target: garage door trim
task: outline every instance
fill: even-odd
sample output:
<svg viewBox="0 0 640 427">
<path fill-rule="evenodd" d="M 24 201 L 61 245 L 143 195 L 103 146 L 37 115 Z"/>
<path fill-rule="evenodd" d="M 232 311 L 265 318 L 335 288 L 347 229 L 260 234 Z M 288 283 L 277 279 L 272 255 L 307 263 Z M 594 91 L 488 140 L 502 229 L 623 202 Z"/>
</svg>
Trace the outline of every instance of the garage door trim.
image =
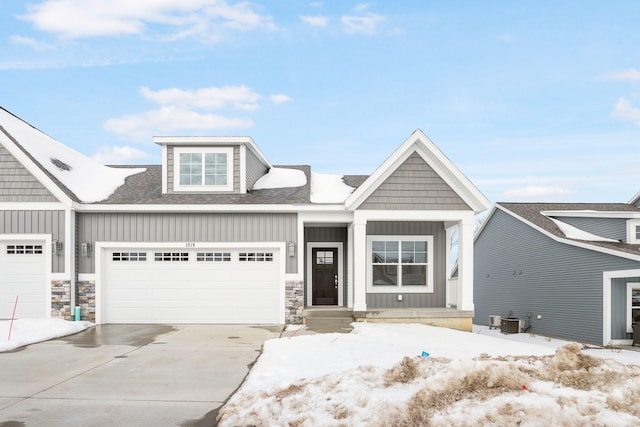
<svg viewBox="0 0 640 427">
<path fill-rule="evenodd" d="M 279 251 L 279 259 L 278 274 L 279 278 L 278 293 L 278 317 L 281 324 L 285 324 L 285 289 L 284 282 L 286 267 L 286 244 L 282 242 L 108 242 L 100 241 L 95 243 L 96 262 L 95 271 L 95 293 L 96 307 L 95 320 L 96 324 L 102 324 L 106 300 L 103 285 L 106 281 L 106 275 L 107 257 L 110 250 L 118 249 L 127 250 L 132 248 L 139 249 L 165 249 L 178 250 L 211 249 L 215 250 L 222 249 L 271 249 Z"/>
</svg>

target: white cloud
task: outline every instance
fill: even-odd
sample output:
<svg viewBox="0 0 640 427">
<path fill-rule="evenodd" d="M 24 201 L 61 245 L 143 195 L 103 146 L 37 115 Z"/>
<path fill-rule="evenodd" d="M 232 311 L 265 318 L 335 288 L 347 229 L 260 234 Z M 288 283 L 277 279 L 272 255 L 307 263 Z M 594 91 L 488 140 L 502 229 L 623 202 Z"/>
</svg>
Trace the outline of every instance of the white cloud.
<svg viewBox="0 0 640 427">
<path fill-rule="evenodd" d="M 526 187 L 509 190 L 500 195 L 507 200 L 542 200 L 546 198 L 552 198 L 566 196 L 572 194 L 572 191 L 566 188 L 555 186 L 530 186 Z"/>
<path fill-rule="evenodd" d="M 145 142 L 151 140 L 152 135 L 172 134 L 178 131 L 189 133 L 195 131 L 213 131 L 228 128 L 250 127 L 254 125 L 253 121 L 247 118 L 234 118 L 218 115 L 201 113 L 174 106 L 166 106 L 159 109 L 108 120 L 104 125 L 105 129 L 118 135 L 122 138 Z"/>
<path fill-rule="evenodd" d="M 357 16 L 350 16 L 346 15 L 341 17 L 343 29 L 346 33 L 353 34 L 358 34 L 372 35 L 376 33 L 378 25 L 384 21 L 386 17 L 372 13 L 366 13 L 368 14 Z"/>
<path fill-rule="evenodd" d="M 161 26 L 155 32 L 169 39 L 192 37 L 213 41 L 219 40 L 224 30 L 247 31 L 257 29 L 272 30 L 276 28 L 271 17 L 257 13 L 249 2 L 240 2 L 233 5 L 221 0 L 112 0 L 108 2 L 101 0 L 45 0 L 40 3 L 27 6 L 27 13 L 21 17 L 39 30 L 68 38 L 145 35 L 154 34 L 150 26 Z"/>
<path fill-rule="evenodd" d="M 328 26 L 329 18 L 325 16 L 318 15 L 316 16 L 300 16 L 300 19 L 307 24 L 311 26 L 318 27 L 324 27 Z"/>
<path fill-rule="evenodd" d="M 124 164 L 146 159 L 150 157 L 148 153 L 133 147 L 127 146 L 101 146 L 98 150 L 92 157 L 95 160 L 104 165 L 115 164 Z"/>
<path fill-rule="evenodd" d="M 17 35 L 10 36 L 10 42 L 14 44 L 18 44 L 28 46 L 38 51 L 48 50 L 53 48 L 53 46 L 47 43 L 31 38 Z"/>
<path fill-rule="evenodd" d="M 628 80 L 632 81 L 636 80 L 640 80 L 640 71 L 637 70 L 633 68 L 631 68 L 628 70 L 619 72 L 615 72 L 608 74 L 609 78 L 616 80 Z"/>
<path fill-rule="evenodd" d="M 629 100 L 623 97 L 620 97 L 617 102 L 611 115 L 615 117 L 627 120 L 634 122 L 640 126 L 640 108 L 633 107 L 633 106 Z"/>
<path fill-rule="evenodd" d="M 270 100 L 274 103 L 276 104 L 280 104 L 293 101 L 294 100 L 290 97 L 286 95 L 282 94 L 275 94 L 270 96 Z"/>
<path fill-rule="evenodd" d="M 172 105 L 187 108 L 212 109 L 221 109 L 229 106 L 235 109 L 251 111 L 259 108 L 258 102 L 261 96 L 247 86 L 241 85 L 239 86 L 231 86 L 202 88 L 194 90 L 184 90 L 176 88 L 165 89 L 154 91 L 144 86 L 140 90 L 143 97 L 160 105 Z"/>
</svg>

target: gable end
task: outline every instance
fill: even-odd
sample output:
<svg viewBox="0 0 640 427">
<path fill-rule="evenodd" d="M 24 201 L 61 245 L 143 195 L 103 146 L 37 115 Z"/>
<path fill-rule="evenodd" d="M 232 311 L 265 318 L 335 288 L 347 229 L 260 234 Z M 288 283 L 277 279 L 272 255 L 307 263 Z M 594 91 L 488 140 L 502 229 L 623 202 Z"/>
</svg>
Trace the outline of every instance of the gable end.
<svg viewBox="0 0 640 427">
<path fill-rule="evenodd" d="M 359 209 L 384 210 L 472 210 L 455 191 L 435 172 L 417 152 L 413 152 L 360 206 Z"/>
<path fill-rule="evenodd" d="M 0 144 L 0 202 L 59 202 L 51 192 L 28 171 L 4 146 Z"/>
</svg>

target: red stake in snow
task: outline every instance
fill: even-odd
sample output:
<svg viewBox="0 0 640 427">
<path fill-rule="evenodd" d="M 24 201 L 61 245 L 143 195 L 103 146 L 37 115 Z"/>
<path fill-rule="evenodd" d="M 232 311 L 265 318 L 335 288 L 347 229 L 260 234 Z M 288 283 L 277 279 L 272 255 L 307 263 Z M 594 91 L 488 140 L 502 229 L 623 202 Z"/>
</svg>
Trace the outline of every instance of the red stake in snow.
<svg viewBox="0 0 640 427">
<path fill-rule="evenodd" d="M 12 327 L 15 316 L 16 309 L 18 301 L 18 296 L 16 296 L 16 299 L 14 305 L 13 312 L 11 320 L 10 325 L 8 336 L 8 341 L 10 341 L 12 329 Z"/>
</svg>

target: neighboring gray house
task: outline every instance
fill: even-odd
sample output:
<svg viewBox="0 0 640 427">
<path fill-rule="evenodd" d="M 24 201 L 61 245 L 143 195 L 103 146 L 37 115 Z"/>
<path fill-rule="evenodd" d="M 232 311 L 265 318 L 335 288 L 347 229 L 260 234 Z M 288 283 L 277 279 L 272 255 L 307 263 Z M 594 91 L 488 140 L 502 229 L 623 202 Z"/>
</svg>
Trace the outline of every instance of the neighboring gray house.
<svg viewBox="0 0 640 427">
<path fill-rule="evenodd" d="M 274 167 L 249 137 L 158 137 L 153 140 L 162 151 L 162 165 L 105 167 L 63 145 L 7 111 L 0 110 L 0 318 L 9 318 L 18 296 L 17 317 L 73 316 L 75 306 L 81 307 L 81 317 L 100 323 L 244 323 L 267 324 L 301 323 L 304 309 L 330 306 L 353 313 L 356 319 L 409 319 L 470 330 L 473 313 L 473 241 L 474 213 L 487 209 L 489 202 L 420 130 L 415 131 L 372 175 L 335 177 L 312 173 L 309 166 Z M 457 227 L 459 234 L 459 277 L 450 281 L 449 235 Z"/>
<path fill-rule="evenodd" d="M 488 325 L 492 315 L 523 319 L 531 332 L 549 336 L 603 345 L 632 343 L 632 321 L 640 322 L 640 208 L 637 196 L 628 203 L 606 204 L 578 203 L 567 204 L 547 203 L 497 203 L 475 236 L 474 299 L 476 309 L 474 323 Z"/>
</svg>

